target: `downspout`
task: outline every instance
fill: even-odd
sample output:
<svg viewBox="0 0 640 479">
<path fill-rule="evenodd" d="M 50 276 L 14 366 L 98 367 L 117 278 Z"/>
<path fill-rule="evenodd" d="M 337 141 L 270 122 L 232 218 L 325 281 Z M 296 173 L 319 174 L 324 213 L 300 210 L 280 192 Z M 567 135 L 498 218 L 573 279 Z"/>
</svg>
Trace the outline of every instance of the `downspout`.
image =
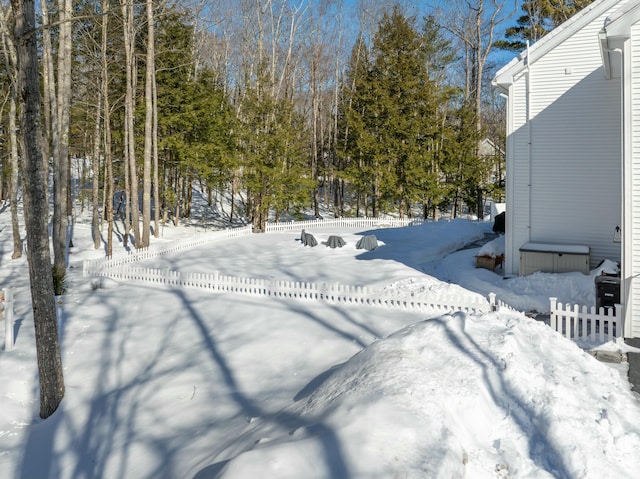
<svg viewBox="0 0 640 479">
<path fill-rule="evenodd" d="M 623 329 L 621 337 L 632 337 L 633 321 L 633 309 L 629 301 L 632 282 L 635 277 L 633 267 L 626 262 L 632 262 L 633 244 L 632 236 L 633 232 L 633 223 L 630 217 L 632 213 L 631 207 L 627 207 L 627 192 L 631 192 L 630 184 L 632 180 L 631 175 L 632 171 L 628 162 L 632 161 L 633 157 L 629 152 L 628 144 L 633 140 L 632 136 L 627 134 L 627 127 L 631 127 L 632 123 L 631 115 L 633 111 L 626 107 L 627 90 L 633 87 L 626 77 L 625 54 L 624 49 L 619 49 L 621 58 L 621 122 L 622 161 L 621 172 L 622 182 L 621 186 L 622 202 L 621 208 L 622 224 L 621 273 L 621 302 L 624 306 Z M 624 44 L 628 49 L 629 42 Z"/>
<path fill-rule="evenodd" d="M 631 279 L 627 278 L 626 269 L 626 259 L 631 256 L 627 254 L 629 231 L 626 215 L 627 211 L 626 204 L 626 177 L 625 173 L 626 169 L 626 137 L 625 133 L 626 125 L 625 90 L 626 86 L 625 77 L 625 72 L 624 51 L 620 48 L 603 48 L 603 50 L 609 53 L 616 53 L 620 55 L 620 118 L 621 178 L 621 218 L 622 236 L 620 268 L 621 283 L 620 290 L 621 295 L 620 302 L 624 305 L 623 328 L 623 336 L 630 336 L 631 319 L 628 315 L 632 308 L 629 308 L 628 301 Z"/>
<path fill-rule="evenodd" d="M 509 207 L 511 192 L 511 180 L 508 175 L 511 169 L 506 166 L 513 154 L 512 139 L 513 131 L 511 103 L 509 94 L 504 93 L 510 91 L 506 89 L 498 94 L 506 101 L 506 123 L 505 127 L 506 131 L 505 154 L 505 195 L 504 200 L 507 206 L 505 213 L 506 216 L 505 221 L 505 262 L 503 266 L 503 273 L 512 274 L 513 270 L 512 240 L 513 235 L 509 229 L 509 225 L 513 224 L 513 220 L 509 216 L 511 212 Z"/>
<path fill-rule="evenodd" d="M 527 137 L 528 173 L 527 184 L 528 192 L 528 211 L 527 228 L 528 242 L 531 242 L 531 229 L 532 207 L 532 138 L 531 115 L 531 77 L 530 54 L 530 44 L 527 39 L 526 46 L 526 50 L 527 54 L 526 59 L 526 71 L 527 75 L 526 80 L 526 113 L 527 131 L 528 139 Z"/>
</svg>

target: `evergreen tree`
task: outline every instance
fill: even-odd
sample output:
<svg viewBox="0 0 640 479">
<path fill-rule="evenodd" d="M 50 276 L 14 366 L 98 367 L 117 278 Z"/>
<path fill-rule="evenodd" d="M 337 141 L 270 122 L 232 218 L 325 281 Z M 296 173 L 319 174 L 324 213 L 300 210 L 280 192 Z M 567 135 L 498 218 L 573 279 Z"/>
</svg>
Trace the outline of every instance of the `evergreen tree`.
<svg viewBox="0 0 640 479">
<path fill-rule="evenodd" d="M 450 120 L 451 112 L 449 111 L 452 100 L 457 93 L 456 89 L 448 83 L 447 73 L 456 60 L 456 54 L 449 40 L 442 35 L 442 31 L 434 17 L 429 16 L 424 19 L 422 33 L 426 59 L 426 65 L 428 76 L 433 83 L 435 97 L 433 102 L 435 107 L 430 113 L 429 120 L 429 129 L 426 135 L 427 162 L 425 166 L 427 173 L 423 178 L 419 188 L 423 210 L 423 218 L 428 218 L 430 214 L 436 220 L 440 209 L 448 198 L 448 185 L 443 181 L 442 168 L 442 162 L 446 156 L 443 151 L 445 146 L 444 140 L 453 136 L 448 134 L 452 126 Z"/>
<path fill-rule="evenodd" d="M 360 215 L 360 203 L 368 198 L 369 187 L 373 182 L 371 178 L 371 169 L 368 161 L 370 146 L 373 142 L 369 138 L 366 126 L 367 105 L 372 101 L 369 95 L 369 84 L 370 68 L 369 51 L 362 34 L 360 34 L 352 50 L 344 83 L 342 88 L 343 96 L 339 108 L 338 128 L 340 137 L 337 147 L 338 155 L 343 158 L 341 175 L 348 183 L 350 187 L 354 192 L 357 200 L 356 215 Z"/>
<path fill-rule="evenodd" d="M 239 117 L 240 126 L 238 134 L 242 157 L 242 181 L 247 193 L 248 203 L 247 214 L 256 231 L 263 232 L 270 213 L 275 210 L 277 220 L 281 213 L 302 208 L 312 193 L 315 183 L 307 174 L 306 158 L 300 146 L 305 144 L 306 131 L 301 116 L 295 112 L 293 101 L 287 98 L 278 99 L 271 95 L 269 89 L 264 87 L 270 83 L 264 74 L 266 70 L 262 68 L 262 73 L 255 84 L 248 86 L 243 96 Z"/>
<path fill-rule="evenodd" d="M 202 180 L 209 193 L 209 204 L 211 204 L 211 190 L 218 188 L 225 188 L 231 181 L 237 165 L 236 141 L 237 120 L 232 107 L 225 96 L 222 86 L 214 81 L 215 74 L 208 70 L 202 70 L 197 79 L 188 82 L 184 87 L 186 101 L 181 114 L 175 117 L 176 129 L 179 134 L 175 144 L 181 151 L 175 153 L 181 158 L 181 165 L 190 169 Z"/>
<path fill-rule="evenodd" d="M 360 192 L 365 192 L 371 200 L 371 211 L 374 216 L 387 207 L 397 207 L 401 216 L 409 213 L 416 202 L 430 203 L 430 194 L 437 194 L 439 169 L 437 162 L 442 116 L 441 103 L 446 101 L 447 93 L 441 73 L 444 66 L 453 59 L 452 52 L 440 35 L 433 19 L 426 18 L 423 32 L 416 31 L 414 18 L 407 18 L 397 6 L 391 13 L 383 16 L 373 40 L 370 62 L 368 51 L 361 36 L 353 49 L 344 91 L 341 113 L 341 130 L 344 134 L 340 154 L 350 157 L 350 163 L 345 173 L 351 184 Z"/>
<path fill-rule="evenodd" d="M 517 24 L 505 30 L 505 39 L 495 42 L 494 45 L 498 48 L 506 50 L 519 52 L 526 48 L 527 41 L 534 43 L 550 31 L 593 2 L 593 0 L 529 0 L 523 2 L 521 8 L 524 13 L 517 20 Z"/>
<path fill-rule="evenodd" d="M 452 111 L 448 121 L 449 125 L 445 133 L 441 162 L 442 172 L 446 179 L 446 190 L 445 197 L 446 203 L 453 205 L 452 217 L 456 217 L 461 213 L 460 208 L 463 202 L 473 207 L 475 212 L 478 205 L 480 189 L 488 174 L 487 165 L 483 158 L 477 154 L 477 146 L 479 142 L 479 134 L 476 127 L 475 111 L 474 106 L 471 102 L 460 99 L 456 109 Z"/>
<path fill-rule="evenodd" d="M 170 10 L 159 16 L 156 28 L 156 64 L 157 68 L 156 79 L 158 95 L 158 139 L 163 182 L 160 186 L 162 190 L 161 200 L 166 218 L 170 210 L 174 216 L 174 222 L 178 221 L 180 216 L 189 216 L 190 182 L 194 173 L 191 154 L 187 151 L 187 144 L 190 131 L 189 119 L 193 116 L 189 111 L 193 108 L 191 104 L 198 89 L 193 83 L 191 72 L 192 62 L 190 61 L 193 49 L 193 30 L 188 21 L 188 17 L 175 10 Z M 143 119 L 143 111 L 138 109 L 138 117 Z"/>
</svg>

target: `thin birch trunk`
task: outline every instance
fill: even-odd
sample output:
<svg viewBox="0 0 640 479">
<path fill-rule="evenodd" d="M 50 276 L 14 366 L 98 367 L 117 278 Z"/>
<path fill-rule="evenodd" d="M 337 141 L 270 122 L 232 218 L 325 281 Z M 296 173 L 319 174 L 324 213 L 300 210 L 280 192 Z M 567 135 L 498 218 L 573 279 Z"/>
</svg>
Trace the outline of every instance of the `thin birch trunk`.
<svg viewBox="0 0 640 479">
<path fill-rule="evenodd" d="M 54 131 L 54 145 L 57 137 L 57 151 L 54 151 L 54 197 L 53 240 L 55 285 L 57 294 L 61 294 L 63 290 L 63 284 L 66 267 L 66 255 L 68 243 L 67 233 L 68 217 L 70 213 L 68 209 L 69 185 L 70 180 L 69 149 L 70 102 L 71 90 L 71 52 L 72 0 L 58 0 L 59 19 L 58 62 L 57 67 L 58 77 L 56 101 L 57 115 L 57 127 Z"/>
<path fill-rule="evenodd" d="M 10 80 L 9 105 L 9 115 L 8 119 L 9 123 L 10 163 L 11 168 L 10 179 L 10 203 L 12 228 L 13 248 L 12 260 L 22 257 L 22 252 L 23 244 L 20 231 L 17 200 L 19 185 L 19 163 L 17 127 L 17 91 L 16 84 L 18 72 L 16 46 L 9 32 L 5 10 L 3 7 L 0 7 L 0 32 L 2 36 L 2 43 L 4 55 L 4 59 L 7 75 Z"/>
<path fill-rule="evenodd" d="M 10 191 L 11 220 L 12 224 L 13 248 L 12 259 L 16 259 L 22 257 L 23 244 L 20 231 L 18 208 L 19 170 L 19 161 L 17 131 L 16 119 L 17 117 L 17 102 L 15 86 L 14 82 L 11 82 L 11 90 L 9 120 L 10 140 L 10 162 L 11 166 Z"/>
<path fill-rule="evenodd" d="M 102 0 L 101 49 L 101 85 L 103 106 L 104 144 L 105 182 L 106 186 L 105 191 L 106 200 L 104 204 L 108 225 L 106 257 L 111 257 L 113 253 L 113 223 L 114 219 L 113 206 L 114 189 L 113 178 L 111 139 L 111 129 L 109 91 L 108 87 L 109 81 L 107 54 L 108 26 L 110 11 L 110 0 Z"/>
<path fill-rule="evenodd" d="M 153 184 L 154 224 L 154 237 L 159 238 L 160 234 L 159 230 L 160 216 L 160 192 L 159 169 L 158 160 L 159 156 L 158 151 L 158 109 L 157 88 L 155 72 L 155 67 L 152 73 L 153 73 L 152 89 L 153 93 L 153 165 Z"/>
<path fill-rule="evenodd" d="M 102 91 L 98 96 L 98 101 L 96 107 L 96 116 L 94 128 L 93 145 L 92 172 L 92 233 L 95 249 L 100 248 L 100 230 L 101 218 L 99 204 L 99 184 L 100 160 L 101 126 L 102 100 Z"/>
<path fill-rule="evenodd" d="M 141 247 L 139 211 L 138 186 L 135 150 L 134 111 L 134 66 L 135 60 L 134 55 L 135 41 L 133 4 L 125 0 L 121 0 L 123 22 L 125 53 L 126 75 L 125 114 L 125 140 L 126 162 L 128 166 L 129 176 L 128 199 L 127 204 L 130 204 L 131 222 L 131 226 L 134 236 L 134 242 L 136 249 Z M 124 228 L 128 229 L 129 225 Z"/>
<path fill-rule="evenodd" d="M 148 37 L 146 59 L 145 90 L 145 116 L 144 139 L 143 180 L 143 216 L 142 247 L 148 247 L 150 242 L 151 193 L 151 168 L 153 149 L 153 114 L 154 110 L 153 106 L 153 86 L 155 65 L 154 36 L 154 25 L 153 0 L 146 0 L 146 12 Z"/>
<path fill-rule="evenodd" d="M 56 88 L 55 71 L 53 59 L 53 50 L 51 36 L 51 30 L 48 3 L 49 0 L 41 0 L 42 24 L 43 22 L 42 35 L 42 52 L 43 58 L 42 67 L 43 97 L 45 128 L 43 134 L 44 138 L 43 145 L 43 154 L 48 180 L 49 164 L 49 160 L 59 156 L 58 127 L 58 117 L 56 100 Z M 47 195 L 49 195 L 49 190 L 47 187 Z"/>
</svg>

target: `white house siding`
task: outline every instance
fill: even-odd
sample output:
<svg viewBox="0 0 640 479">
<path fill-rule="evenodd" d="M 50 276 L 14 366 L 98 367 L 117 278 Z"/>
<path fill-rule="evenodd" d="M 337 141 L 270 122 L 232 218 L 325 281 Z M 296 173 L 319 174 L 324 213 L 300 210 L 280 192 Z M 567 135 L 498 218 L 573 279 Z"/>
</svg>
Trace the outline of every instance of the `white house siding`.
<svg viewBox="0 0 640 479">
<path fill-rule="evenodd" d="M 631 171 L 625 171 L 630 177 L 631 192 L 624 192 L 627 196 L 626 207 L 631 210 L 626 213 L 631 222 L 631 246 L 626 250 L 631 252 L 631 262 L 627 261 L 627 265 L 631 264 L 631 271 L 625 271 L 625 276 L 632 279 L 630 284 L 629 299 L 628 305 L 631 309 L 625 317 L 630 318 L 636 318 L 640 308 L 640 258 L 640 25 L 636 24 L 631 29 L 631 39 L 629 68 L 631 68 L 631 76 L 632 80 L 630 85 L 631 97 L 629 104 L 631 108 L 631 136 L 630 140 L 631 152 Z M 633 320 L 630 337 L 640 337 L 640 318 Z"/>
<path fill-rule="evenodd" d="M 526 241 L 583 244 L 591 247 L 591 263 L 593 267 L 605 258 L 620 259 L 619 244 L 613 242 L 613 233 L 616 225 L 620 224 L 620 99 L 619 80 L 605 80 L 602 67 L 598 36 L 606 15 L 602 15 L 531 64 L 531 161 L 531 192 L 518 180 L 529 176 L 529 157 L 522 147 L 514 146 L 512 161 L 514 189 L 506 208 L 514 207 L 517 215 L 530 216 L 530 232 L 516 217 L 510 231 L 513 236 L 510 270 L 514 273 L 518 268 L 517 260 L 519 247 Z M 522 75 L 511 88 L 510 101 L 514 102 L 514 143 L 521 146 L 522 138 L 527 138 L 526 103 L 520 95 L 526 86 L 526 75 Z"/>
</svg>

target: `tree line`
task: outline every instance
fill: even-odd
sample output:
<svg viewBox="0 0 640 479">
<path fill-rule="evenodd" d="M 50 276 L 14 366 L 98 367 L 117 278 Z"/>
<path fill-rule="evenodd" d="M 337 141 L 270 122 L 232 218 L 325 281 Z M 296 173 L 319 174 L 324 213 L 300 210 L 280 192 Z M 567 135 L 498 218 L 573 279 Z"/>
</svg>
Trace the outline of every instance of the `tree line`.
<svg viewBox="0 0 640 479">
<path fill-rule="evenodd" d="M 11 205 L 14 259 L 22 256 L 23 242 L 17 207 L 20 190 L 23 196 L 34 306 L 34 319 L 45 328 L 36 335 L 54 342 L 55 310 L 47 299 L 63 292 L 71 216 L 75 207 L 91 208 L 94 245 L 110 257 L 116 232 L 136 248 L 147 247 L 164 222 L 190 218 L 194 187 L 206 194 L 209 206 L 229 203 L 228 222 L 246 221 L 262 232 L 267 221 L 294 218 L 311 209 L 318 218 L 325 210 L 336 216 L 396 214 L 436 218 L 444 208 L 456 216 L 464 203 L 481 213 L 485 196 L 502 196 L 504 136 L 504 110 L 488 87 L 493 66 L 490 59 L 501 26 L 510 17 L 509 0 L 454 0 L 421 12 L 410 2 L 319 0 L 40 0 L 37 10 L 33 0 L 5 0 L 0 3 L 1 92 L 0 197 Z M 64 393 L 59 354 L 48 361 L 54 381 L 41 388 L 44 417 L 53 411 Z M 53 256 L 50 260 L 47 223 L 52 225 Z M 487 139 L 494 149 L 488 154 L 482 150 Z M 58 348 L 42 346 L 45 356 Z M 537 18 L 529 7 L 529 26 Z M 511 36 L 529 35 L 521 30 Z"/>
<path fill-rule="evenodd" d="M 482 24 L 462 23 L 456 30 L 442 28 L 443 18 L 432 15 L 419 18 L 406 7 L 378 2 L 361 2 L 357 24 L 345 20 L 346 6 L 340 1 L 258 0 L 181 2 L 167 0 L 42 0 L 36 26 L 41 72 L 44 153 L 53 176 L 54 265 L 62 276 L 66 225 L 72 205 L 70 167 L 81 165 L 81 200 L 93 209 L 95 246 L 99 247 L 103 224 L 107 225 L 107 255 L 111 254 L 114 227 L 137 248 L 147 246 L 161 223 L 191 216 L 193 184 L 203 188 L 211 204 L 221 194 L 231 198 L 230 222 L 243 217 L 261 231 L 268 219 L 292 218 L 311 207 L 319 217 L 322 203 L 336 216 L 388 213 L 432 215 L 451 204 L 476 204 L 479 193 L 489 194 L 495 186 L 487 176 L 492 165 L 479 155 L 479 141 L 491 133 L 481 125 L 487 95 L 482 71 L 491 42 L 481 36 L 496 27 L 480 8 L 475 13 Z M 7 127 L 15 116 L 11 86 L 15 71 L 11 5 L 4 3 L 1 19 L 4 60 L 1 81 L 8 100 L 1 114 Z M 17 168 L 10 168 L 19 155 L 14 127 L 3 128 L 2 159 L 2 198 L 17 194 Z M 15 256 L 21 255 L 20 235 L 16 235 Z M 496 134 L 491 141 L 500 146 L 503 140 Z"/>
</svg>

